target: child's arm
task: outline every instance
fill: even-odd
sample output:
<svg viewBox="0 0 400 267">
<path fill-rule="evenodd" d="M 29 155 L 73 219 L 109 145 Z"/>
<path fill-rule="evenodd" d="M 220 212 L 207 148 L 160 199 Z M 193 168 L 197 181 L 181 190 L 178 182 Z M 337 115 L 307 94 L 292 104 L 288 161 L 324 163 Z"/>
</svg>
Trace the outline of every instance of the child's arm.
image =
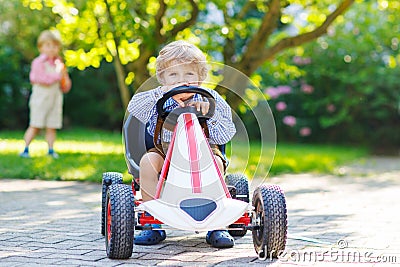
<svg viewBox="0 0 400 267">
<path fill-rule="evenodd" d="M 45 65 L 47 57 L 44 55 L 40 55 L 40 56 L 34 59 L 32 63 L 30 74 L 30 82 L 33 84 L 51 85 L 52 84 L 60 81 L 62 76 L 61 73 L 57 72 L 47 72 L 46 69 L 46 65 Z"/>
<path fill-rule="evenodd" d="M 72 82 L 70 78 L 66 68 L 64 67 L 63 71 L 62 72 L 62 77 L 60 82 L 61 90 L 65 93 L 69 92 L 72 86 Z"/>
<path fill-rule="evenodd" d="M 215 143 L 220 145 L 228 143 L 233 137 L 236 132 L 235 126 L 232 120 L 231 108 L 223 98 L 215 92 L 211 91 L 216 99 L 216 104 L 214 116 L 209 119 L 207 124 L 209 129 L 210 137 Z"/>
<path fill-rule="evenodd" d="M 143 123 L 147 123 L 151 117 L 157 114 L 156 108 L 156 104 L 158 100 L 162 98 L 164 91 L 159 87 L 155 88 L 155 89 L 135 94 L 130 101 L 127 109 L 129 113 L 130 113 L 138 119 Z"/>
</svg>

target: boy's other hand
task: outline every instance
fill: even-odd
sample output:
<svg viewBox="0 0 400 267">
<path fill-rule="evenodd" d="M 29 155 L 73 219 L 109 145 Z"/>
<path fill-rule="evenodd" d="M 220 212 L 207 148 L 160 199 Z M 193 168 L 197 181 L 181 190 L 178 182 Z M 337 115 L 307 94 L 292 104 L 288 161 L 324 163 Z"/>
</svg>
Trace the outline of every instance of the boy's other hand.
<svg viewBox="0 0 400 267">
<path fill-rule="evenodd" d="M 186 101 L 191 98 L 194 94 L 195 93 L 180 93 L 182 94 L 178 94 L 172 97 L 180 106 L 180 107 L 184 107 L 186 106 L 185 101 Z"/>
<path fill-rule="evenodd" d="M 209 109 L 209 102 L 201 102 L 195 101 L 197 102 L 190 102 L 186 105 L 189 106 L 194 106 L 198 112 L 201 111 L 203 115 L 206 115 L 208 113 Z"/>
</svg>

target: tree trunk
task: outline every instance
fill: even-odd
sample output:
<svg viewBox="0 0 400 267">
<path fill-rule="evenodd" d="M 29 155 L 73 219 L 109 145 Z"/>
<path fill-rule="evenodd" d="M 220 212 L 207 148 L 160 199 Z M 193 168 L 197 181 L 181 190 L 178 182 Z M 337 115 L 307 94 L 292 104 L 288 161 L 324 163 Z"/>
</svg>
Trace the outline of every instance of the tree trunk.
<svg viewBox="0 0 400 267">
<path fill-rule="evenodd" d="M 130 93 L 128 88 L 125 82 L 125 79 L 126 75 L 123 67 L 117 54 L 113 61 L 117 78 L 118 86 L 120 92 L 121 100 L 124 109 L 126 109 L 130 100 Z"/>
<path fill-rule="evenodd" d="M 226 65 L 223 70 L 223 80 L 217 85 L 216 89 L 220 94 L 226 96 L 226 100 L 229 104 L 233 110 L 238 110 L 239 105 L 244 102 L 243 101 L 246 89 L 251 85 L 251 81 L 249 78 L 250 74 L 242 71 L 239 65 L 232 67 Z"/>
<path fill-rule="evenodd" d="M 134 73 L 135 75 L 133 82 L 134 92 L 134 93 L 151 77 L 148 71 L 147 66 L 148 63 L 151 56 L 156 54 L 155 48 L 153 52 L 149 49 L 141 47 L 140 50 L 140 57 L 136 60 L 135 61 L 128 64 L 128 70 Z M 145 88 L 148 89 L 150 88 Z"/>
</svg>

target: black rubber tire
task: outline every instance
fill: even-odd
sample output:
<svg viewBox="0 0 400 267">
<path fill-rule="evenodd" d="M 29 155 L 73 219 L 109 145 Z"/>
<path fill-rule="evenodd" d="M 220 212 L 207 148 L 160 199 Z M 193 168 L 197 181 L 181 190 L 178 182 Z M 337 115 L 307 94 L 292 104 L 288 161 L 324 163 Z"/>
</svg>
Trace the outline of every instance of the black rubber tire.
<svg viewBox="0 0 400 267">
<path fill-rule="evenodd" d="M 105 233 L 105 211 L 106 195 L 107 191 L 109 184 L 108 186 L 106 182 L 108 178 L 111 182 L 111 184 L 122 184 L 123 182 L 123 176 L 121 173 L 115 172 L 104 172 L 102 176 L 102 203 L 101 222 L 101 233 L 104 237 Z"/>
<path fill-rule="evenodd" d="M 119 184 L 114 184 L 108 187 L 106 199 L 106 212 L 105 239 L 107 256 L 112 259 L 126 259 L 131 257 L 133 251 L 134 235 L 134 198 L 132 189 L 129 185 Z"/>
<path fill-rule="evenodd" d="M 228 174 L 226 177 L 226 184 L 229 185 L 234 186 L 236 189 L 236 194 L 239 195 L 246 195 L 246 197 L 237 197 L 236 199 L 249 203 L 249 186 L 247 177 L 243 174 L 239 173 L 236 173 L 232 174 Z"/>
<path fill-rule="evenodd" d="M 258 230 L 253 228 L 252 232 L 253 242 L 256 252 L 260 258 L 277 258 L 279 254 L 284 251 L 287 237 L 287 213 L 285 197 L 283 192 L 279 186 L 273 185 L 261 185 L 254 191 L 252 203 L 255 209 L 253 219 L 253 226 L 259 226 Z"/>
<path fill-rule="evenodd" d="M 246 197 L 236 197 L 236 199 L 249 203 L 249 185 L 247 177 L 244 174 L 240 173 L 236 173 L 234 174 L 228 174 L 226 177 L 226 184 L 229 185 L 234 186 L 236 189 L 236 195 L 246 195 Z M 228 231 L 232 236 L 241 237 L 245 236 L 247 232 L 247 230 L 228 230 Z M 233 224 L 228 227 L 231 228 L 240 228 L 245 226 L 246 225 L 234 224 Z"/>
</svg>

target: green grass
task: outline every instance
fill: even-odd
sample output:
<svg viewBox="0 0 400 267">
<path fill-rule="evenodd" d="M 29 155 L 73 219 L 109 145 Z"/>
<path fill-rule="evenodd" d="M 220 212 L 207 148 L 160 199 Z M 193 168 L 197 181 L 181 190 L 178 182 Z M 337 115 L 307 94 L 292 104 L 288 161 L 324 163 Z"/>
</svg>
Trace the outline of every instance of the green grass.
<svg viewBox="0 0 400 267">
<path fill-rule="evenodd" d="M 60 154 L 60 158 L 55 160 L 47 156 L 47 144 L 41 134 L 32 142 L 30 149 L 31 159 L 22 159 L 17 155 L 24 149 L 23 131 L 0 131 L 0 178 L 15 178 L 57 180 L 76 180 L 96 182 L 101 182 L 102 172 L 111 171 L 123 172 L 125 181 L 131 180 L 125 164 L 121 133 L 113 133 L 96 130 L 80 129 L 59 131 L 55 145 L 55 150 Z M 258 176 L 273 175 L 284 173 L 314 172 L 319 173 L 332 173 L 340 165 L 368 155 L 366 149 L 327 145 L 285 144 L 278 144 L 275 156 L 273 146 L 265 146 L 261 149 L 261 145 L 253 142 L 250 146 L 240 142 L 234 142 L 228 146 L 227 152 L 230 162 L 229 172 L 245 172 L 249 177 Z M 271 168 L 272 158 L 273 163 Z"/>
<path fill-rule="evenodd" d="M 260 143 L 252 142 L 249 147 L 244 144 L 234 144 L 233 153 L 228 150 L 231 160 L 231 167 L 235 170 L 244 171 L 250 177 L 256 176 L 258 177 L 273 176 L 285 173 L 318 173 L 329 174 L 336 173 L 338 168 L 344 164 L 349 163 L 367 156 L 368 152 L 366 148 L 331 145 L 303 144 L 298 144 L 278 143 L 275 150 L 272 144 L 270 147 L 266 146 L 262 147 Z"/>
</svg>

